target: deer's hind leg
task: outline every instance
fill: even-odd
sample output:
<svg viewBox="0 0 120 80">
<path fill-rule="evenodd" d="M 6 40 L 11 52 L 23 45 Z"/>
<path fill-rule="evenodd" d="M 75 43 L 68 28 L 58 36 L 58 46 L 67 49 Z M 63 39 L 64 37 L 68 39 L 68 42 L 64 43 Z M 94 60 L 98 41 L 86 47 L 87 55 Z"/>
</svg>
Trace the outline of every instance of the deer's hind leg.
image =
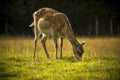
<svg viewBox="0 0 120 80">
<path fill-rule="evenodd" d="M 42 36 L 41 40 L 42 46 L 46 55 L 47 59 L 50 59 L 50 57 L 47 50 L 46 45 L 47 35 L 46 37 L 43 33 Z"/>
<path fill-rule="evenodd" d="M 37 43 L 40 33 L 40 32 L 35 26 L 34 31 L 34 36 L 35 34 L 34 43 L 34 50 L 33 57 L 35 61 L 36 50 L 37 44 Z"/>
</svg>

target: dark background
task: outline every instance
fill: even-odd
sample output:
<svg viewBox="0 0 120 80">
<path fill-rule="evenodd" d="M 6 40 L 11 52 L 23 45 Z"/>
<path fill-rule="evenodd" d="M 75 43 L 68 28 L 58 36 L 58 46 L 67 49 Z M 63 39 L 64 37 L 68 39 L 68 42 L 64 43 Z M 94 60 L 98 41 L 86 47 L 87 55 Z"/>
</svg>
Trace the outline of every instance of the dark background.
<svg viewBox="0 0 120 80">
<path fill-rule="evenodd" d="M 33 21 L 32 16 L 33 12 L 43 7 L 49 7 L 57 10 L 66 14 L 68 17 L 71 23 L 75 35 L 80 36 L 119 36 L 120 30 L 120 11 L 119 0 L 0 0 L 0 35 L 29 35 L 33 34 L 33 29 L 31 28 L 29 28 L 29 24 Z"/>
</svg>

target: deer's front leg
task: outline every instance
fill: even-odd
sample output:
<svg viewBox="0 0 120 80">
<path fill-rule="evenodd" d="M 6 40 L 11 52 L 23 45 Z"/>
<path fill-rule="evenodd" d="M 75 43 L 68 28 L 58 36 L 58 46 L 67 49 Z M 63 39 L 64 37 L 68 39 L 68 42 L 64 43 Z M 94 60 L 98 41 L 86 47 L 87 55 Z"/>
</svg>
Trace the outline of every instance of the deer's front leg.
<svg viewBox="0 0 120 80">
<path fill-rule="evenodd" d="M 60 57 L 62 60 L 62 53 L 63 41 L 63 37 L 60 37 Z"/>
<path fill-rule="evenodd" d="M 43 36 L 41 40 L 42 45 L 47 58 L 48 59 L 50 59 L 50 57 L 47 50 L 46 46 L 46 42 L 47 38 L 46 36 Z"/>
<path fill-rule="evenodd" d="M 57 51 L 58 49 L 57 38 L 57 36 L 55 34 L 53 37 L 55 50 L 56 56 L 57 59 L 58 57 Z"/>
</svg>

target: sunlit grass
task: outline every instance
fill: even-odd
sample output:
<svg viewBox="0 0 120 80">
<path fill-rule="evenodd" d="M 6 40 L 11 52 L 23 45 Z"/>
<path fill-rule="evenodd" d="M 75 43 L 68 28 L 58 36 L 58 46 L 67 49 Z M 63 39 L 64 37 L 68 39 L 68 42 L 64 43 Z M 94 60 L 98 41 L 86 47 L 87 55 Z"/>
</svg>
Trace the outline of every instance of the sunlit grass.
<svg viewBox="0 0 120 80">
<path fill-rule="evenodd" d="M 25 37 L 1 37 L 0 40 L 0 80 L 25 80 L 27 79 L 32 80 L 119 80 L 120 78 L 120 38 L 115 37 L 115 38 L 106 37 L 104 38 L 78 38 L 79 42 L 81 42 L 85 39 L 86 43 L 84 47 L 85 48 L 85 52 L 82 58 L 82 61 L 78 61 L 74 58 L 71 45 L 70 45 L 69 41 L 65 39 L 64 41 L 63 52 L 63 59 L 56 59 L 55 57 L 53 41 L 50 39 L 47 40 L 47 47 L 51 58 L 50 60 L 46 59 L 43 49 L 39 40 L 37 47 L 36 59 L 36 61 L 35 63 L 32 57 L 33 49 L 33 38 Z"/>
</svg>

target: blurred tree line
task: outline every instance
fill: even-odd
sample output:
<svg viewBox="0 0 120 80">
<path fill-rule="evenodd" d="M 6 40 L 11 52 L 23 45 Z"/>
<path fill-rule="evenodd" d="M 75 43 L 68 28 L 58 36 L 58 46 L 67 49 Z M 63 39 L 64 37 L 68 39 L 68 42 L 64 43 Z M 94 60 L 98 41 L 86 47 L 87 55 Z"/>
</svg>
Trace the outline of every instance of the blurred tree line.
<svg viewBox="0 0 120 80">
<path fill-rule="evenodd" d="M 71 23 L 73 30 L 77 36 L 96 36 L 100 35 L 104 36 L 109 35 L 114 36 L 119 35 L 120 31 L 120 15 L 119 0 L 7 0 L 0 0 L 0 15 L 1 13 L 0 20 L 0 34 L 4 34 L 19 35 L 28 35 L 32 34 L 33 31 L 30 27 L 29 29 L 29 24 L 33 21 L 32 16 L 33 12 L 43 7 L 49 7 L 57 10 L 66 14 L 68 17 Z"/>
</svg>

